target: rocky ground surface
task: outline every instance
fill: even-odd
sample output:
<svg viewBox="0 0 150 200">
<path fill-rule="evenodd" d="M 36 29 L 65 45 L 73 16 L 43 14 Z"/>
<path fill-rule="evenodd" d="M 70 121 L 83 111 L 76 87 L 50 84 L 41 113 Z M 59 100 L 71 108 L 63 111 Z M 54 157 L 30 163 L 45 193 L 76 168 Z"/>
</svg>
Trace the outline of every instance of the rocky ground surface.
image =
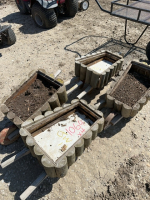
<svg viewBox="0 0 150 200">
<path fill-rule="evenodd" d="M 54 28 L 50 30 L 42 30 L 35 25 L 30 15 L 21 15 L 18 10 L 13 1 L 5 3 L 1 0 L 0 11 L 0 16 L 3 20 L 2 24 L 11 24 L 17 38 L 17 42 L 11 46 L 0 46 L 0 89 L 1 91 L 0 100 L 11 93 L 11 90 L 19 84 L 21 80 L 27 77 L 29 72 L 41 68 L 46 70 L 50 73 L 54 73 L 59 69 L 63 70 L 59 77 L 66 81 L 74 75 L 74 63 L 75 57 L 83 55 L 103 49 L 107 49 L 125 56 L 125 60 L 124 65 L 128 65 L 131 60 L 136 59 L 149 64 L 145 54 L 145 47 L 149 40 L 149 28 L 135 47 L 126 44 L 123 39 L 124 31 L 124 20 L 111 16 L 104 12 L 100 11 L 94 0 L 90 0 L 90 8 L 85 12 L 79 12 L 75 18 L 70 19 L 61 17 L 58 21 L 58 25 Z M 150 102 L 132 119 L 124 119 L 118 124 L 101 133 L 84 153 L 69 170 L 67 175 L 61 179 L 54 179 L 48 178 L 37 188 L 29 199 L 73 200 L 86 200 L 91 199 L 110 200 L 115 199 L 120 200 L 134 199 L 138 200 L 145 199 L 150 199 L 150 122 Z M 0 169 L 0 196 L 1 200 L 19 199 L 20 194 L 30 185 L 41 172 L 42 168 L 32 156 L 28 155 L 5 169 Z M 19 151 L 24 147 L 23 143 L 20 139 L 12 145 L 6 146 L 0 146 L 0 159 L 1 161 Z M 142 25 L 129 22 L 128 31 L 129 37 L 129 41 L 136 39 L 145 26 Z M 6 121 L 1 112 L 0 117 L 0 131 L 4 127 Z M 106 9 L 110 9 L 110 1 L 101 0 L 102 4 Z M 92 94 L 86 96 L 87 100 L 92 98 Z M 92 105 L 95 102 L 91 101 Z"/>
</svg>

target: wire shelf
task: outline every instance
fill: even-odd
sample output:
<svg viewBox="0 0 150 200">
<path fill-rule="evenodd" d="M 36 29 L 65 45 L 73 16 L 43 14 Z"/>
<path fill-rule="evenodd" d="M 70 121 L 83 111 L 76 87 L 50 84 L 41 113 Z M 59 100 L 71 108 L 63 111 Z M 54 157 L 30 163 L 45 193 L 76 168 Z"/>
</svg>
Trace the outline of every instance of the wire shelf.
<svg viewBox="0 0 150 200">
<path fill-rule="evenodd" d="M 133 21 L 147 25 L 150 25 L 150 1 L 140 0 L 132 3 L 131 4 L 129 0 L 126 1 L 126 4 L 123 4 L 123 2 L 124 1 L 118 0 L 111 2 L 111 15 L 115 16 L 129 20 Z M 118 7 L 117 8 L 117 9 L 114 8 Z M 117 3 L 120 2 L 122 3 Z M 119 10 L 118 8 L 119 6 Z"/>
</svg>

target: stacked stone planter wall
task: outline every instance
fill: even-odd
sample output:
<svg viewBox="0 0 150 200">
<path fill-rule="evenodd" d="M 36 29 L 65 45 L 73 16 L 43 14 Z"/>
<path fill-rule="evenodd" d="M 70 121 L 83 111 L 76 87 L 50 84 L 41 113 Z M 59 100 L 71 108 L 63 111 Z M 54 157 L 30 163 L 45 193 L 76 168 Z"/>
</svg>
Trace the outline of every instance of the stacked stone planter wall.
<svg viewBox="0 0 150 200">
<path fill-rule="evenodd" d="M 40 163 L 41 163 L 45 170 L 48 176 L 53 177 L 64 177 L 66 174 L 68 169 L 75 161 L 78 156 L 81 156 L 84 151 L 85 147 L 86 149 L 96 137 L 98 133 L 99 133 L 103 130 L 104 124 L 104 120 L 103 115 L 100 111 L 94 110 L 88 105 L 86 101 L 82 100 L 81 101 L 77 100 L 73 100 L 70 104 L 66 104 L 62 107 L 55 108 L 54 111 L 47 111 L 43 117 L 43 118 L 37 120 L 30 124 L 24 128 L 22 127 L 20 130 L 20 134 L 26 146 L 30 149 L 32 156 L 36 157 Z M 65 146 L 66 145 L 63 146 L 64 150 L 61 150 L 65 152 L 56 160 L 52 159 L 52 155 L 50 155 L 46 152 L 46 148 L 42 148 L 39 144 L 35 138 L 36 137 L 42 132 L 48 128 L 48 129 L 58 122 L 64 121 L 69 116 L 79 110 L 84 114 L 84 115 L 89 117 L 93 122 L 93 123 L 87 131 L 81 136 L 76 140 L 75 141 L 66 151 Z M 53 140 L 46 140 L 49 145 L 50 141 L 54 142 Z M 76 130 L 80 130 L 80 125 L 78 125 Z M 55 143 L 55 147 L 57 145 L 59 145 Z M 67 136 L 65 135 L 65 140 Z"/>
<path fill-rule="evenodd" d="M 98 88 L 102 89 L 108 83 L 112 76 L 114 76 L 118 74 L 118 73 L 122 68 L 123 59 L 120 55 L 113 53 L 109 51 L 103 51 L 99 52 L 87 55 L 80 58 L 76 58 L 75 65 L 75 76 L 79 77 L 79 79 L 87 84 L 88 84 L 93 88 Z M 108 61 L 113 64 L 106 69 L 106 70 L 101 73 L 97 71 L 92 70 L 91 67 L 92 65 L 104 60 L 107 61 Z"/>
<path fill-rule="evenodd" d="M 63 83 L 60 79 L 56 80 L 54 79 L 54 75 L 51 74 L 49 77 L 48 73 L 44 70 L 43 69 L 35 72 L 34 71 L 30 72 L 27 79 L 22 80 L 18 87 L 13 90 L 10 96 L 7 96 L 3 98 L 1 105 L 1 110 L 3 114 L 19 128 L 21 127 L 21 125 L 25 126 L 44 117 L 45 114 L 46 116 L 47 111 L 50 112 L 55 109 L 55 108 L 60 106 L 66 102 L 68 100 L 65 86 L 61 83 Z M 15 101 L 16 96 L 17 97 L 24 92 L 27 91 L 31 84 L 35 81 L 37 77 L 42 79 L 42 81 L 46 81 L 48 84 L 53 85 L 56 89 L 57 90 L 43 105 L 39 108 L 26 120 L 21 120 L 19 116 L 18 116 L 8 108 L 8 103 L 9 105 L 10 101 Z"/>
<path fill-rule="evenodd" d="M 135 72 L 136 73 L 140 76 L 141 76 L 145 77 L 148 82 L 150 83 L 150 69 L 148 66 L 136 61 L 132 61 L 126 70 L 122 70 L 122 71 L 118 73 L 120 74 L 111 85 L 109 90 L 107 91 L 106 98 L 106 107 L 108 108 L 112 108 L 121 113 L 121 114 L 124 118 L 133 117 L 134 117 L 150 99 L 150 89 L 149 87 L 145 93 L 144 93 L 140 99 L 138 99 L 136 103 L 132 106 L 130 106 L 126 104 L 123 102 L 119 101 L 112 96 L 113 92 L 117 91 L 116 90 L 125 78 L 127 74 L 131 71 Z"/>
</svg>

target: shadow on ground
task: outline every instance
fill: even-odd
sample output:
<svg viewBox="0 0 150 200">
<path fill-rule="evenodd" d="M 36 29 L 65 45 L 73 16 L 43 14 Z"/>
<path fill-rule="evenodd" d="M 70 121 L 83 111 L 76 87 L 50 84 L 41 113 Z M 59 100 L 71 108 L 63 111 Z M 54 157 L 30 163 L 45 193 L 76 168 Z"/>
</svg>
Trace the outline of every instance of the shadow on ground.
<svg viewBox="0 0 150 200">
<path fill-rule="evenodd" d="M 21 199 L 19 197 L 35 180 L 43 171 L 43 169 L 38 162 L 36 158 L 32 157 L 32 155 L 30 154 L 26 156 L 7 167 L 3 169 L 1 167 L 0 169 L 0 173 L 2 174 L 0 177 L 0 181 L 3 180 L 4 180 L 4 182 L 8 184 L 10 192 L 15 192 L 15 194 L 14 199 L 17 200 Z M 44 197 L 44 196 L 52 191 L 53 184 L 57 182 L 58 180 L 58 178 L 49 178 L 48 176 L 32 194 L 28 199 L 29 200 L 35 200 Z"/>
<path fill-rule="evenodd" d="M 106 42 L 105 42 L 99 46 L 92 50 L 86 53 L 85 55 L 94 53 L 101 50 L 105 49 L 106 50 L 111 50 L 113 52 L 117 52 L 125 58 L 126 57 L 134 52 L 141 53 L 139 54 L 145 55 L 145 49 L 137 46 L 129 45 L 124 42 L 120 40 L 115 39 L 106 37 L 104 36 L 99 36 L 89 35 L 91 36 L 87 36 L 83 37 L 68 45 L 66 45 L 64 49 L 67 51 L 69 51 L 78 55 L 79 56 L 81 56 L 81 53 L 75 50 L 74 45 L 77 44 L 80 46 L 80 43 L 84 41 L 85 39 L 90 38 L 97 38 L 106 39 Z M 74 50 L 71 49 L 73 48 Z"/>
<path fill-rule="evenodd" d="M 15 12 L 17 13 L 12 13 L 3 18 L 3 22 L 7 22 L 11 24 L 12 23 L 19 24 L 23 25 L 19 28 L 20 32 L 21 32 L 25 34 L 35 34 L 45 31 L 50 30 L 48 29 L 44 29 L 40 28 L 35 24 L 33 19 L 31 15 L 24 15 L 19 12 Z M 58 23 L 60 23 L 64 21 L 65 20 L 71 19 L 70 18 L 63 16 L 59 16 L 58 19 Z"/>
<path fill-rule="evenodd" d="M 98 136 L 101 138 L 111 138 L 112 137 L 121 131 L 131 119 L 129 118 L 126 119 L 124 118 L 120 120 L 116 125 L 112 126 L 107 129 L 102 131 Z"/>
</svg>

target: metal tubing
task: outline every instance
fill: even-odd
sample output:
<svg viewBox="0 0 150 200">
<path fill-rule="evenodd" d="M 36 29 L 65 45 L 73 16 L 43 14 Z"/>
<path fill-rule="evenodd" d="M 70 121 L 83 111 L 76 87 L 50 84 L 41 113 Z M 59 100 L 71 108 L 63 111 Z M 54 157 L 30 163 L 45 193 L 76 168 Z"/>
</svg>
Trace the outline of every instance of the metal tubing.
<svg viewBox="0 0 150 200">
<path fill-rule="evenodd" d="M 111 12 L 102 8 L 98 0 L 95 0 L 99 7 L 102 11 L 110 14 Z"/>
<path fill-rule="evenodd" d="M 125 23 L 125 31 L 124 38 L 126 43 L 130 45 L 135 45 L 140 39 L 147 29 L 148 28 L 148 24 L 146 27 L 143 31 L 139 37 L 136 41 L 137 42 L 132 43 L 128 42 L 126 38 L 127 34 L 127 22 L 128 20 L 126 18 Z"/>
<path fill-rule="evenodd" d="M 140 10 L 146 12 L 150 12 L 149 10 L 143 9 L 138 7 L 134 7 L 130 5 L 127 4 L 127 5 L 122 4 L 118 3 L 112 3 L 115 5 L 124 7 L 129 8 L 136 10 Z"/>
</svg>

